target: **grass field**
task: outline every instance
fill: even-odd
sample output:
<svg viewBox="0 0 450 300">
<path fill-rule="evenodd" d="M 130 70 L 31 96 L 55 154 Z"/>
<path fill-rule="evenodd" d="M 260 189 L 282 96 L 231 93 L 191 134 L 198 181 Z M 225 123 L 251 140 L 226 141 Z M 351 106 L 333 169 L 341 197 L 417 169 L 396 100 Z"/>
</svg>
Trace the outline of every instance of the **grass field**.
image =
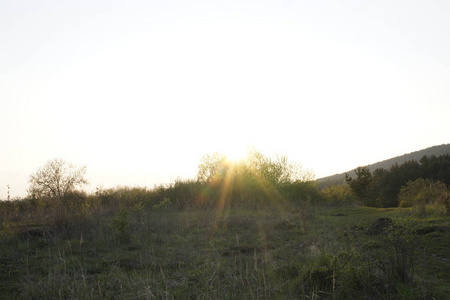
<svg viewBox="0 0 450 300">
<path fill-rule="evenodd" d="M 0 254 L 0 298 L 5 299 L 434 299 L 446 299 L 450 293 L 450 218 L 443 216 L 415 218 L 408 209 L 382 209 L 363 207 L 331 208 L 317 207 L 310 205 L 288 206 L 258 209 L 190 209 L 182 211 L 149 209 L 144 207 L 123 208 L 114 212 L 94 211 L 87 213 L 76 212 L 76 218 L 66 214 L 45 219 L 25 217 L 8 220 L 4 217 L 1 229 Z M 393 218 L 395 222 L 390 231 L 367 235 L 369 229 L 378 218 Z M 398 256 L 404 264 L 396 265 Z"/>
</svg>

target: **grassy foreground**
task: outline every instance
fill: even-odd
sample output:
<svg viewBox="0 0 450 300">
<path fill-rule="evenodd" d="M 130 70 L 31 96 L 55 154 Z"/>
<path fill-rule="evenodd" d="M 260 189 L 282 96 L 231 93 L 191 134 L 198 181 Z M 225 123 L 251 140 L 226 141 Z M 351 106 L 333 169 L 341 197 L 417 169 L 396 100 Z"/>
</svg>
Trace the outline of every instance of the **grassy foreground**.
<svg viewBox="0 0 450 300">
<path fill-rule="evenodd" d="M 423 218 L 408 217 L 411 211 L 404 209 L 380 209 L 363 207 L 331 208 L 316 207 L 306 204 L 302 206 L 291 206 L 254 209 L 193 209 L 181 211 L 154 209 L 136 206 L 111 212 L 77 213 L 75 219 L 66 213 L 41 220 L 37 217 L 4 219 L 1 227 L 0 254 L 0 298 L 5 299 L 434 299 L 445 299 L 450 293 L 450 221 L 448 216 Z M 402 222 L 389 233 L 367 234 L 373 223 L 380 218 L 393 218 Z"/>
</svg>

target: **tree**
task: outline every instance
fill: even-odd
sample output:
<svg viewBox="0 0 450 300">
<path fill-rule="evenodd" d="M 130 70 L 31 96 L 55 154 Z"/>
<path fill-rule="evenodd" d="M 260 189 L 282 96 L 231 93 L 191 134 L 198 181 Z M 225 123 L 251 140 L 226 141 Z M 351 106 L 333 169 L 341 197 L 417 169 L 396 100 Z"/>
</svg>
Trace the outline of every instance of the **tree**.
<svg viewBox="0 0 450 300">
<path fill-rule="evenodd" d="M 273 158 L 268 157 L 257 151 L 252 151 L 248 156 L 245 162 L 248 170 L 262 179 L 274 185 L 279 185 L 288 184 L 296 182 L 306 182 L 314 180 L 314 174 L 309 171 L 303 170 L 301 165 L 297 163 L 291 163 L 286 156 L 282 156 L 278 155 Z"/>
<path fill-rule="evenodd" d="M 225 155 L 218 153 L 208 154 L 203 157 L 198 168 L 197 180 L 203 182 L 209 182 L 223 178 L 227 175 L 231 176 L 235 179 L 240 176 L 252 177 L 255 180 L 267 182 L 274 185 L 277 185 L 299 181 L 304 182 L 314 180 L 314 175 L 310 172 L 302 170 L 301 165 L 289 162 L 286 156 L 277 156 L 274 158 L 268 157 L 257 151 L 251 151 L 245 159 L 239 162 L 235 163 L 228 161 Z"/>
<path fill-rule="evenodd" d="M 369 206 L 373 206 L 374 204 L 371 198 L 371 185 L 373 180 L 372 176 L 368 167 L 359 167 L 355 169 L 356 177 L 354 180 L 349 174 L 345 174 L 345 179 L 347 183 L 350 187 L 352 191 L 359 199 L 362 203 Z"/>
<path fill-rule="evenodd" d="M 203 157 L 198 169 L 197 181 L 204 185 L 204 190 L 203 194 L 209 197 L 222 199 L 226 196 L 230 199 L 239 199 L 245 201 L 254 201 L 273 200 L 282 196 L 282 192 L 290 195 L 304 190 L 307 185 L 308 191 L 312 190 L 311 185 L 314 175 L 310 172 L 302 170 L 301 165 L 289 162 L 286 156 L 268 157 L 257 151 L 253 151 L 248 153 L 246 158 L 238 162 L 229 161 L 226 156 L 219 153 L 214 153 Z"/>
<path fill-rule="evenodd" d="M 76 187 L 87 184 L 87 181 L 84 177 L 86 171 L 86 167 L 76 167 L 73 165 L 68 163 L 61 159 L 55 159 L 48 162 L 35 173 L 31 175 L 29 180 L 30 186 L 28 193 L 34 198 L 38 198 L 62 200 L 70 192 L 74 191 Z"/>
<path fill-rule="evenodd" d="M 226 157 L 222 154 L 216 152 L 211 154 L 208 154 L 202 157 L 200 164 L 198 168 L 197 180 L 201 182 L 210 182 L 219 178 L 217 177 L 221 177 L 226 170 L 227 166 L 226 161 Z"/>
</svg>

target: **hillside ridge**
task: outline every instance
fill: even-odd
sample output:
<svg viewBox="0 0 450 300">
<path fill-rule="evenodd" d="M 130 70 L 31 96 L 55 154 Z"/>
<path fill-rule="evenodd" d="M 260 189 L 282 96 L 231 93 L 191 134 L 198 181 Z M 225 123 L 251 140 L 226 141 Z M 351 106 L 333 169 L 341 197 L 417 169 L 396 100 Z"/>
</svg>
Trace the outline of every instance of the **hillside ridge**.
<svg viewBox="0 0 450 300">
<path fill-rule="evenodd" d="M 424 156 L 431 156 L 433 155 L 438 156 L 448 154 L 450 154 L 450 144 L 443 144 L 430 147 L 420 150 L 405 154 L 381 161 L 366 166 L 372 172 L 378 168 L 389 169 L 393 165 L 397 163 L 399 165 L 407 161 L 415 160 L 418 161 Z M 346 173 L 351 176 L 355 176 L 354 169 L 346 172 L 336 174 L 329 176 L 324 177 L 317 179 L 317 183 L 322 184 L 330 183 L 337 184 L 344 183 Z"/>
</svg>

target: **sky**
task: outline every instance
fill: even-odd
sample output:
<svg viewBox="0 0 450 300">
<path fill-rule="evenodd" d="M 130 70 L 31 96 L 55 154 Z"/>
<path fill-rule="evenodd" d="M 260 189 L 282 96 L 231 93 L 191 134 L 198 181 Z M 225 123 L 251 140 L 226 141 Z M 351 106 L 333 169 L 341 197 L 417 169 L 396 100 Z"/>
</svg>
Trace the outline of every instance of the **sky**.
<svg viewBox="0 0 450 300">
<path fill-rule="evenodd" d="M 383 1 L 216 0 L 84 1 L 0 1 L 0 199 L 5 199 L 9 184 L 11 198 L 25 196 L 29 177 L 48 161 L 57 158 L 87 168 L 88 190 L 126 186 L 152 187 L 159 184 L 195 177 L 201 157 L 208 153 L 219 152 L 233 156 L 243 155 L 248 149 L 255 149 L 267 155 L 286 155 L 291 161 L 300 163 L 319 178 L 432 146 L 450 143 L 450 1 Z"/>
</svg>

